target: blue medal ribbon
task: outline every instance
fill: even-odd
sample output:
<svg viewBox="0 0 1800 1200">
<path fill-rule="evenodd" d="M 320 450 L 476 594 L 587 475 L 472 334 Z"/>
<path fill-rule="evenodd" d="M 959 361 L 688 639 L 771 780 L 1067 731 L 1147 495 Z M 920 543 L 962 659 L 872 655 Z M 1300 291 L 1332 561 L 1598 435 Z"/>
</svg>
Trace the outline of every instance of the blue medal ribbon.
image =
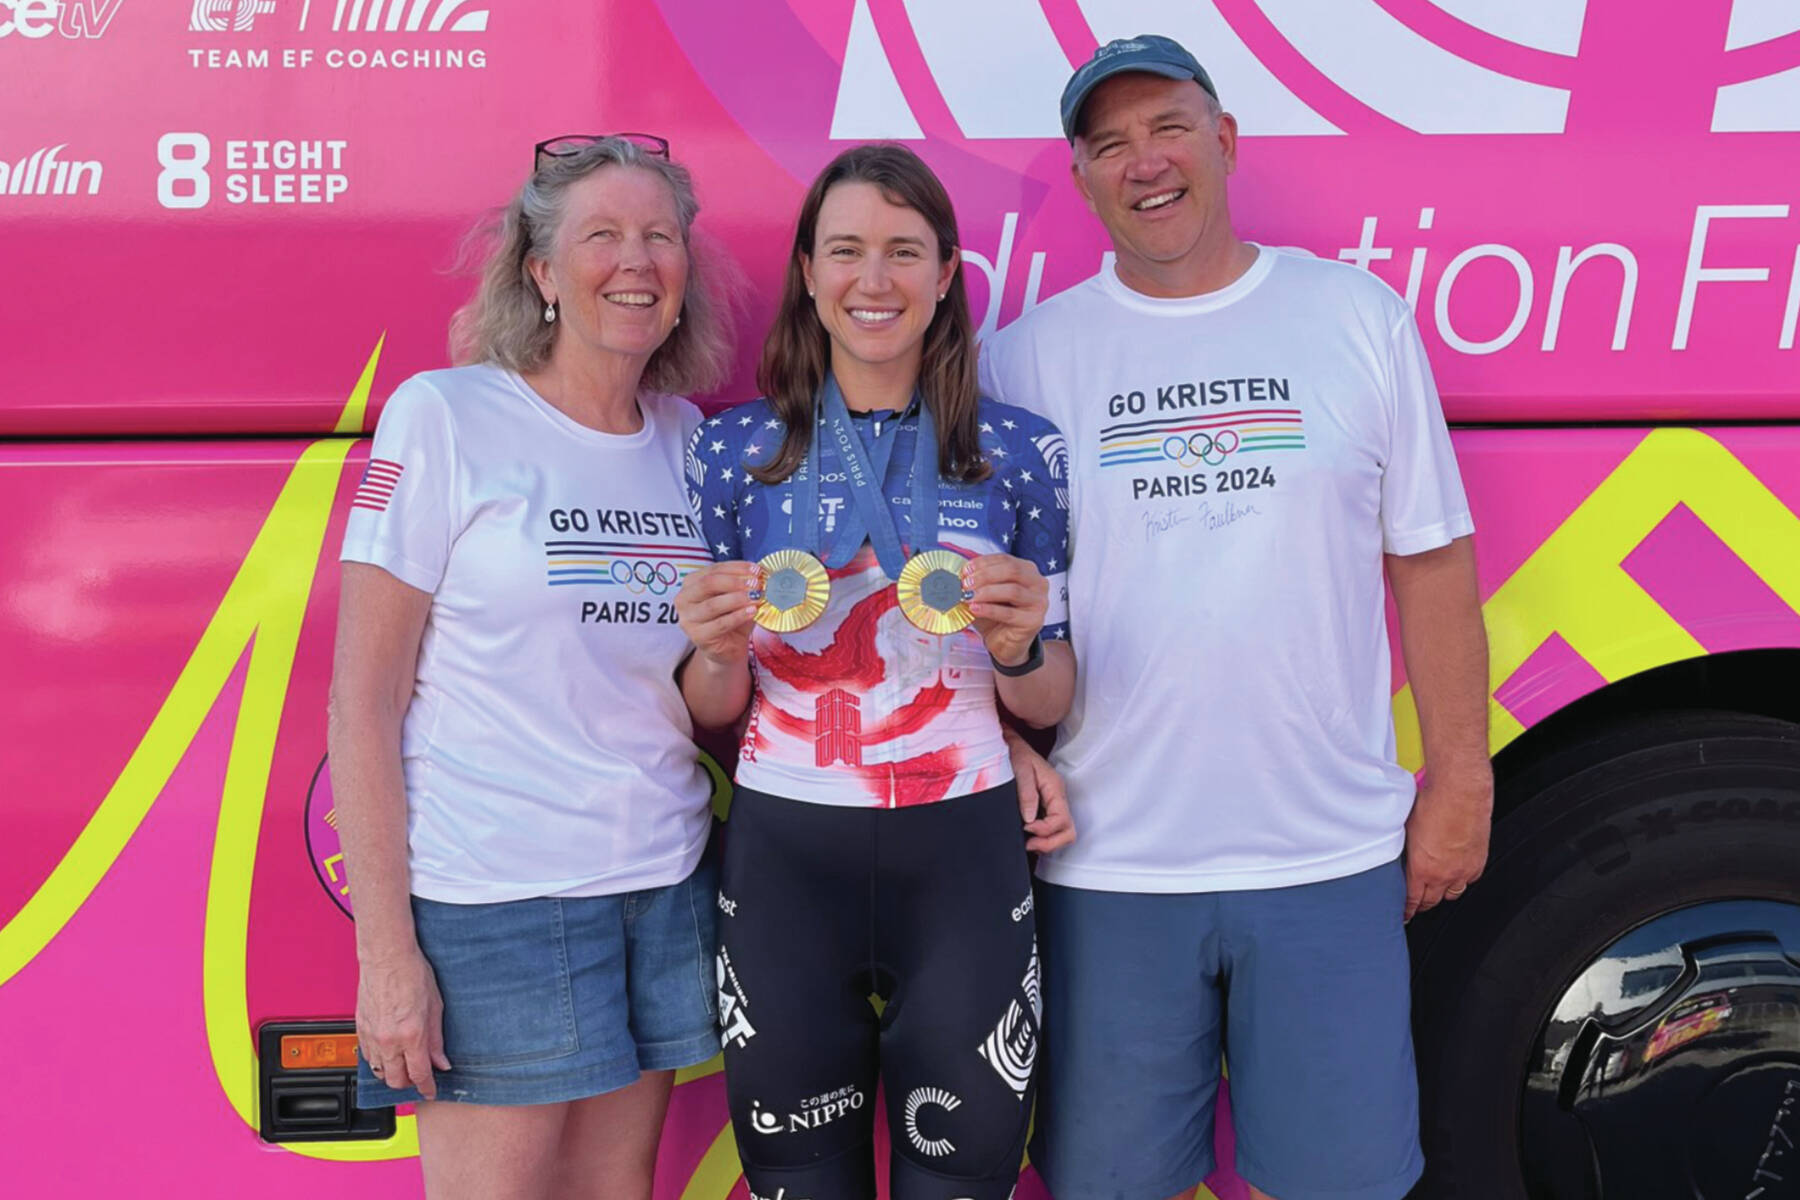
<svg viewBox="0 0 1800 1200">
<path fill-rule="evenodd" d="M 884 488 L 898 436 L 877 444 L 873 460 L 851 421 L 842 393 L 834 377 L 828 374 L 816 405 L 809 453 L 793 476 L 792 530 L 800 546 L 829 566 L 843 566 L 852 560 L 866 537 L 872 544 L 879 564 L 890 579 L 897 579 L 907 559 Z M 915 393 L 920 419 L 909 466 L 911 499 L 909 522 L 913 554 L 937 546 L 940 480 L 935 425 L 929 406 Z M 823 472 L 822 439 L 829 429 L 839 465 L 844 469 L 855 517 L 841 519 L 830 550 L 824 550 L 819 531 L 819 480 Z"/>
</svg>

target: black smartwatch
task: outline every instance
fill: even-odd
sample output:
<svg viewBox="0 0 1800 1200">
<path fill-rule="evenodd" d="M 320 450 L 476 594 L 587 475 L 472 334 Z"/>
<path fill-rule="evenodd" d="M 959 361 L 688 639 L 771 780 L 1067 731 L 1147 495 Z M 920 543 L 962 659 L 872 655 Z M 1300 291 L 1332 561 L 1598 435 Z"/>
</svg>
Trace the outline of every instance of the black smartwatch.
<svg viewBox="0 0 1800 1200">
<path fill-rule="evenodd" d="M 1026 659 L 1016 666 L 1008 666 L 990 657 L 994 670 L 999 674 L 1010 677 L 1024 676 L 1044 665 L 1045 657 L 1041 636 L 1034 636 L 1029 647 Z"/>
</svg>

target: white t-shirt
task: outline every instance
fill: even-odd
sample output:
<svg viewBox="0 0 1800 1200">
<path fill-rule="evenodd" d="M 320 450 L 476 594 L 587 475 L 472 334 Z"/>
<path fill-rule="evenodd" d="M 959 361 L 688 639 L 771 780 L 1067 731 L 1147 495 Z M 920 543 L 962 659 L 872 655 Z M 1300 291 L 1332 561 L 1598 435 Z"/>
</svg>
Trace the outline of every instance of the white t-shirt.
<svg viewBox="0 0 1800 1200">
<path fill-rule="evenodd" d="M 482 365 L 423 373 L 400 385 L 382 414 L 348 523 L 342 559 L 376 564 L 409 585 L 433 593 L 402 743 L 413 893 L 442 902 L 479 903 L 534 897 L 614 894 L 677 883 L 694 870 L 708 836 L 710 784 L 691 741 L 691 722 L 672 675 L 687 646 L 672 605 L 681 576 L 710 560 L 685 495 L 682 455 L 701 415 L 687 400 L 658 394 L 639 397 L 645 425 L 637 434 L 612 435 L 585 428 L 543 400 L 510 370 Z"/>
<path fill-rule="evenodd" d="M 1192 892 L 1280 887 L 1347 876 L 1398 856 L 1415 783 L 1395 759 L 1382 554 L 1417 554 L 1473 531 L 1427 359 L 1405 302 L 1374 276 L 1350 266 L 1262 248 L 1250 270 L 1222 291 L 1171 301 L 1133 293 L 1109 270 L 1044 303 L 993 339 L 981 357 L 985 393 L 1042 412 L 1064 431 L 1072 458 L 1070 616 L 1079 667 L 1074 702 L 1051 761 L 1067 780 L 1079 839 L 1039 863 L 1040 876 L 1055 883 L 1107 891 Z"/>
</svg>

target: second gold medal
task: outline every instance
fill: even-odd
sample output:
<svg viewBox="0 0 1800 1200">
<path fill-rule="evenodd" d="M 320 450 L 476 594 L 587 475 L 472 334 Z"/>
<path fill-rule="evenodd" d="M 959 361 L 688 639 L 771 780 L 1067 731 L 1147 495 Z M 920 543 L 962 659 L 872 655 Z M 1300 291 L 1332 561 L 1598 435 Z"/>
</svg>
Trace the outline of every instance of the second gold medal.
<svg viewBox="0 0 1800 1200">
<path fill-rule="evenodd" d="M 942 636 L 960 631 L 973 623 L 975 618 L 966 601 L 962 573 L 967 561 L 950 550 L 934 549 L 913 555 L 906 563 L 897 582 L 897 597 L 902 612 L 914 625 L 926 632 Z"/>
</svg>

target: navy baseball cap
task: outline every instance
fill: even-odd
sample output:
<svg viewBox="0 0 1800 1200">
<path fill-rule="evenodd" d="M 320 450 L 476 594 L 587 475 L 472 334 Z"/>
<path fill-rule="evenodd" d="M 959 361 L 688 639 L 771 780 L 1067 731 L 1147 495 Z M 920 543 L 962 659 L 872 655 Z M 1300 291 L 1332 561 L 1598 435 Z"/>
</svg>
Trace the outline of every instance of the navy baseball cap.
<svg viewBox="0 0 1800 1200">
<path fill-rule="evenodd" d="M 1188 50 L 1173 39 L 1158 35 L 1140 35 L 1132 38 L 1116 39 L 1098 48 L 1092 58 L 1074 72 L 1061 96 L 1061 121 L 1066 137 L 1073 143 L 1081 107 L 1096 86 L 1115 75 L 1130 72 L 1144 72 L 1178 80 L 1193 79 L 1217 101 L 1217 90 L 1205 70 Z"/>
</svg>

